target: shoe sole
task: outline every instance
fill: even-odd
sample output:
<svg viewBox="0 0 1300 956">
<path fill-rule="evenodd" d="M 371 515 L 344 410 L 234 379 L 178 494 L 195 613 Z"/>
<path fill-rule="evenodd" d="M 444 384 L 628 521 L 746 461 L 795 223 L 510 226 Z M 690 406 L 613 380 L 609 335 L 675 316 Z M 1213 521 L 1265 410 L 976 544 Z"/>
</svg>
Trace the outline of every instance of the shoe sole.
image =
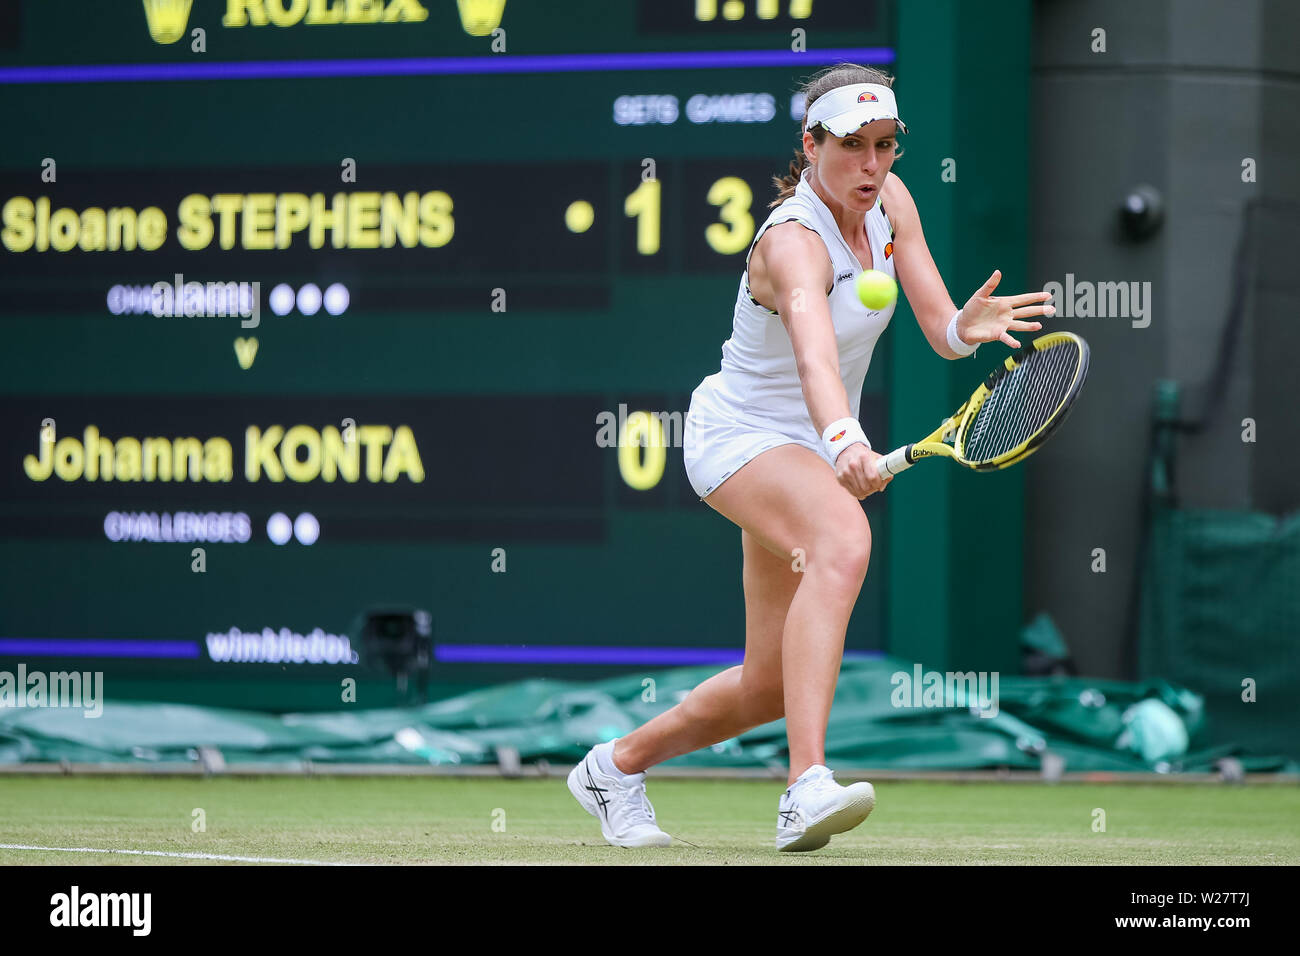
<svg viewBox="0 0 1300 956">
<path fill-rule="evenodd" d="M 827 813 L 825 817 L 808 825 L 803 835 L 786 845 L 777 847 L 782 852 L 805 852 L 819 849 L 827 845 L 832 835 L 846 832 L 858 826 L 869 816 L 875 805 L 874 789 L 868 784 L 868 789 L 854 794 L 847 803 Z"/>
<path fill-rule="evenodd" d="M 622 848 L 635 848 L 667 846 L 671 844 L 671 836 L 664 834 L 637 841 L 618 841 L 611 837 L 594 801 L 590 799 L 582 785 L 578 775 L 585 763 L 585 759 L 575 766 L 568 776 L 567 781 L 568 788 L 581 807 L 594 817 L 600 825 L 603 838 L 611 845 Z"/>
</svg>

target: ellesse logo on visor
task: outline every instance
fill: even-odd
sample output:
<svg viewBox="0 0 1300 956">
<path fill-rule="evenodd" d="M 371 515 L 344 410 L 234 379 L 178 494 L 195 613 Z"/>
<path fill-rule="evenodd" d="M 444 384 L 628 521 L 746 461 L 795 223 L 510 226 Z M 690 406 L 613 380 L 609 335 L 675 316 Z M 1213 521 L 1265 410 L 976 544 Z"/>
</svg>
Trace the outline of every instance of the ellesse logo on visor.
<svg viewBox="0 0 1300 956">
<path fill-rule="evenodd" d="M 857 100 L 858 103 L 869 102 L 878 102 L 878 97 L 874 94 L 868 91 L 864 91 L 860 95 Z"/>
</svg>

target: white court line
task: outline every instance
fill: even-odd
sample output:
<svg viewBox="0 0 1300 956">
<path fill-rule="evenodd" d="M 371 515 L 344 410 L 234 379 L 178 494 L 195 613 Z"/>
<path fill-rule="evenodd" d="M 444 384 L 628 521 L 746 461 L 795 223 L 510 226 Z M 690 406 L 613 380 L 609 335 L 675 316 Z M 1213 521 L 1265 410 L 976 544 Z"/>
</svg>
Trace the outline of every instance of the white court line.
<svg viewBox="0 0 1300 956">
<path fill-rule="evenodd" d="M 257 863 L 271 863 L 328 866 L 352 866 L 357 864 L 310 860 L 253 857 L 185 852 L 157 851 L 140 850 L 50 847 L 10 844 L 0 844 L 0 849 L 26 850 L 35 851 L 104 854 L 118 854 L 206 860 Z"/>
</svg>

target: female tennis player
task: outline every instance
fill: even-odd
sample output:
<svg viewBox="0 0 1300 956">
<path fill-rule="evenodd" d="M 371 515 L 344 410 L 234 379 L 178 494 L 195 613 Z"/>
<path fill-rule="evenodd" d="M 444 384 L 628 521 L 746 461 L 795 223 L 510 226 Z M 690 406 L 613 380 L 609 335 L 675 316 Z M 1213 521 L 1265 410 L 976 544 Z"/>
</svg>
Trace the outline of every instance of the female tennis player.
<svg viewBox="0 0 1300 956">
<path fill-rule="evenodd" d="M 778 801 L 776 847 L 786 851 L 815 850 L 864 821 L 876 802 L 870 782 L 839 786 L 824 761 L 825 735 L 848 622 L 868 567 L 872 534 L 860 500 L 883 490 L 891 479 L 877 476 L 876 454 L 858 422 L 861 392 L 876 342 L 893 315 L 893 305 L 873 312 L 858 299 L 854 278 L 867 268 L 897 276 L 931 348 L 947 360 L 968 356 L 984 341 L 1020 346 L 1010 332 L 1041 329 L 1032 316 L 1054 314 L 1045 292 L 996 297 L 998 271 L 957 310 L 928 250 L 914 200 L 891 168 L 898 151 L 897 132 L 906 133 L 889 76 L 874 69 L 844 63 L 822 72 L 806 83 L 802 147 L 750 249 L 735 305 L 732 334 L 722 347 L 721 368 L 695 388 L 684 429 L 684 458 L 689 480 L 701 499 L 741 528 L 747 642 L 742 663 L 706 680 L 676 706 L 622 738 L 596 746 L 569 775 L 570 791 L 597 818 L 608 843 L 625 847 L 666 846 L 672 838 L 658 827 L 643 784 L 647 767 L 730 738 L 758 725 L 785 717 L 789 750 L 788 788 Z"/>
</svg>

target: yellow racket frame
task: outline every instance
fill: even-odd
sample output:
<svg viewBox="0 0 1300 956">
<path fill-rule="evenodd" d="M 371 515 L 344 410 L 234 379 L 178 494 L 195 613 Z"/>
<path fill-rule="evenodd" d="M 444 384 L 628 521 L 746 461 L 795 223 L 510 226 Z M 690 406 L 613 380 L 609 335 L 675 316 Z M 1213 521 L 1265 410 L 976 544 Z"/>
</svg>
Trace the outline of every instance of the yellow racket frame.
<svg viewBox="0 0 1300 956">
<path fill-rule="evenodd" d="M 920 441 L 896 449 L 877 461 L 877 471 L 881 477 L 900 473 L 924 457 L 948 457 L 963 466 L 979 471 L 999 470 L 1022 460 L 1032 454 L 1064 420 L 1086 379 L 1089 366 L 1090 350 L 1085 340 L 1073 332 L 1057 331 L 1036 338 L 1008 356 L 999 368 L 995 369 L 960 408 L 950 416 L 932 433 Z M 991 459 L 974 462 L 965 457 L 963 446 L 968 429 L 982 406 L 1000 379 L 1024 362 L 1031 353 L 1063 345 L 1068 342 L 1078 346 L 1080 359 L 1074 378 L 1060 402 L 1036 432 L 1012 449 Z"/>
</svg>

